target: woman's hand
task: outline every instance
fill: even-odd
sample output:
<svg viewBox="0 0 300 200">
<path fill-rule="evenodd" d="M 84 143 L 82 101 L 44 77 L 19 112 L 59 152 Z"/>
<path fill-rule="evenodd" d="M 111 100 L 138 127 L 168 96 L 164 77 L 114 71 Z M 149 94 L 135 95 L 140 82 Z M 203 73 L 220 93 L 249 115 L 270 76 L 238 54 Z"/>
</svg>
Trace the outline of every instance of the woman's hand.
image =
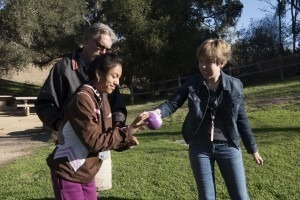
<svg viewBox="0 0 300 200">
<path fill-rule="evenodd" d="M 142 129 L 142 126 L 146 125 L 145 124 L 144 120 L 148 118 L 149 117 L 149 113 L 147 112 L 142 112 L 142 113 L 138 115 L 136 119 L 132 122 L 132 124 L 128 126 L 130 132 L 133 133 L 137 130 L 140 129 Z"/>
<path fill-rule="evenodd" d="M 263 160 L 257 151 L 256 153 L 252 154 L 253 158 L 253 159 L 257 164 L 262 166 L 263 164 Z"/>
<path fill-rule="evenodd" d="M 150 112 L 153 112 L 160 116 L 161 118 L 161 110 L 160 109 L 156 109 Z"/>
</svg>

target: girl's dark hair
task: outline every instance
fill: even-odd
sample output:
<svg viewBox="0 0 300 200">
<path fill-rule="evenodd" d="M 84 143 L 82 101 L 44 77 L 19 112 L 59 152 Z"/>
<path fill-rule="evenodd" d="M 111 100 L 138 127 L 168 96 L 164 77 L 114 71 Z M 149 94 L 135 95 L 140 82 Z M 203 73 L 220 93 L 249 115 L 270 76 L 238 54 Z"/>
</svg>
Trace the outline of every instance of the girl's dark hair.
<svg viewBox="0 0 300 200">
<path fill-rule="evenodd" d="M 90 80 L 98 80 L 100 79 L 100 75 L 105 76 L 108 71 L 119 63 L 122 67 L 123 61 L 117 54 L 113 53 L 105 53 L 107 54 L 100 55 L 95 58 L 89 65 L 88 72 L 87 74 Z"/>
</svg>

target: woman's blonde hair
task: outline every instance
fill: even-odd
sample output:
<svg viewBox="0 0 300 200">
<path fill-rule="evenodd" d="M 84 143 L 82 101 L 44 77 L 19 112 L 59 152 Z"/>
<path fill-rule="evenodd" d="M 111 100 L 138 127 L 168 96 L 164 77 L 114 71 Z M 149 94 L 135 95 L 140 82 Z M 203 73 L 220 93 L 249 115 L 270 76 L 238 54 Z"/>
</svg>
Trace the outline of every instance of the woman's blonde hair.
<svg viewBox="0 0 300 200">
<path fill-rule="evenodd" d="M 221 65 L 224 66 L 231 57 L 232 52 L 231 49 L 231 45 L 225 41 L 221 39 L 207 39 L 197 48 L 196 55 L 198 60 L 203 59 L 203 58 L 211 60 L 217 64 L 217 65 Z"/>
</svg>

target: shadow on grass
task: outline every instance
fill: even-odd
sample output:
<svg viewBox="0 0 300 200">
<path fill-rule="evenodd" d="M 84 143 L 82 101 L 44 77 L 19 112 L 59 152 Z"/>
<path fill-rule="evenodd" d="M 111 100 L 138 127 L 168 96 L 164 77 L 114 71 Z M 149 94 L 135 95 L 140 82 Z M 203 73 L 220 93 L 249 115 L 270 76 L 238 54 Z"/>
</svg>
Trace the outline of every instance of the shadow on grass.
<svg viewBox="0 0 300 200">
<path fill-rule="evenodd" d="M 289 132 L 300 133 L 300 127 L 267 127 L 265 128 L 252 128 L 252 131 L 255 133 L 266 133 L 275 132 L 273 133 L 280 132 Z M 150 131 L 136 134 L 137 137 L 151 137 L 168 136 L 179 136 L 181 135 L 181 131 L 179 130 L 174 132 L 170 132 Z"/>
<path fill-rule="evenodd" d="M 300 133 L 300 127 L 268 127 L 266 128 L 254 128 L 251 130 L 255 133 L 266 133 L 275 132 L 273 133 L 280 132 L 294 132 L 296 134 L 297 132 Z M 290 136 L 290 133 L 289 134 Z"/>
<path fill-rule="evenodd" d="M 8 133 L 7 136 L 0 136 L 0 139 L 26 139 L 26 138 L 31 140 L 34 141 L 38 141 L 45 142 L 49 141 L 49 140 L 51 136 L 51 132 L 47 131 L 45 131 L 41 128 L 39 127 L 37 128 L 29 129 L 22 131 L 17 131 Z"/>
<path fill-rule="evenodd" d="M 124 198 L 109 196 L 111 197 L 98 197 L 98 200 L 142 200 L 140 199 L 132 199 Z M 27 199 L 30 200 L 56 200 L 53 198 L 46 197 L 44 198 L 37 198 Z"/>
<path fill-rule="evenodd" d="M 51 198 L 45 197 L 47 198 L 32 198 L 27 200 L 55 200 L 55 198 Z"/>
<path fill-rule="evenodd" d="M 0 95 L 15 95 L 24 96 L 22 95 L 31 96 L 37 96 L 39 92 L 40 88 L 39 86 L 33 84 L 23 83 L 16 82 L 8 80 L 0 79 Z"/>
<path fill-rule="evenodd" d="M 140 199 L 131 199 L 127 198 L 115 197 L 112 196 L 108 197 L 98 197 L 98 200 L 142 200 Z"/>
<path fill-rule="evenodd" d="M 16 108 L 18 109 L 8 110 L 1 111 L 0 116 L 3 117 L 10 117 L 10 116 L 23 118 L 26 117 L 22 108 Z M 34 107 L 30 109 L 30 114 L 28 115 L 35 115 L 36 113 L 35 109 Z"/>
<path fill-rule="evenodd" d="M 146 138 L 150 137 L 148 138 L 155 137 L 173 136 L 177 136 L 179 135 L 180 137 L 181 133 L 182 132 L 154 132 L 156 131 L 152 132 L 149 131 L 149 132 L 140 133 L 136 134 L 137 137 L 142 138 Z"/>
<path fill-rule="evenodd" d="M 299 138 L 300 132 L 300 127 L 274 127 L 270 128 L 257 128 L 253 129 L 253 132 L 257 142 L 261 144 L 268 145 L 276 145 L 280 143 L 282 144 L 287 142 L 289 143 L 295 141 Z"/>
</svg>

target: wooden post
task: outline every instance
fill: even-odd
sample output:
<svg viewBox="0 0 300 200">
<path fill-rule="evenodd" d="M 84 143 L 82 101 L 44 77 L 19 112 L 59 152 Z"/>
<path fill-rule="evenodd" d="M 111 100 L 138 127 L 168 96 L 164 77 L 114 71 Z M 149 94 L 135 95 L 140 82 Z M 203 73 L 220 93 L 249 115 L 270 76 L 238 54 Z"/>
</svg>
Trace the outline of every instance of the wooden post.
<svg viewBox="0 0 300 200">
<path fill-rule="evenodd" d="M 285 78 L 284 77 L 284 73 L 282 69 L 283 62 L 282 59 L 281 55 L 279 55 L 279 63 L 278 61 L 279 65 L 279 70 L 281 79 L 283 82 Z"/>
<path fill-rule="evenodd" d="M 133 84 L 131 84 L 130 87 L 130 97 L 131 105 L 135 104 L 134 103 L 134 97 Z"/>
<path fill-rule="evenodd" d="M 29 116 L 30 110 L 29 106 L 25 106 L 27 105 L 27 100 L 24 100 L 25 107 L 24 108 L 24 114 L 27 116 Z"/>
<path fill-rule="evenodd" d="M 178 77 L 178 87 L 181 87 L 181 78 L 179 74 Z"/>
<path fill-rule="evenodd" d="M 156 99 L 155 98 L 155 94 L 154 83 L 152 86 L 151 99 L 152 100 Z"/>
<path fill-rule="evenodd" d="M 25 111 L 25 115 L 28 116 L 29 116 L 30 112 L 30 107 L 24 107 Z"/>
</svg>

